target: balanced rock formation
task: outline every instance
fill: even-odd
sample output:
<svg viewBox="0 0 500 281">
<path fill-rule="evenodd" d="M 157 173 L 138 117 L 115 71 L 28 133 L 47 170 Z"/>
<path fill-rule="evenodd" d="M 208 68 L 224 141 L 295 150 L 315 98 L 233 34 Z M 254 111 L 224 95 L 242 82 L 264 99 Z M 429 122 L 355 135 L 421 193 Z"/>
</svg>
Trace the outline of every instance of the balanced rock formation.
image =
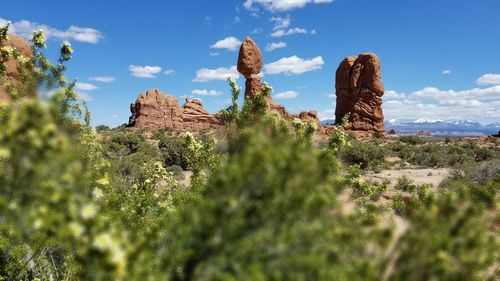
<svg viewBox="0 0 500 281">
<path fill-rule="evenodd" d="M 256 43 L 248 36 L 242 43 L 240 48 L 237 65 L 237 70 L 244 76 L 246 80 L 245 85 L 245 98 L 250 98 L 254 97 L 257 93 L 261 91 L 262 84 L 260 80 L 260 74 L 262 70 L 262 54 L 260 49 Z"/>
<path fill-rule="evenodd" d="M 363 53 L 357 57 L 351 56 L 344 59 L 340 64 L 336 72 L 336 94 L 337 98 L 335 115 L 337 124 L 341 123 L 342 118 L 347 114 L 350 114 L 348 129 L 352 130 L 381 132 L 385 132 L 383 111 L 382 110 L 382 97 L 384 94 L 384 88 L 381 76 L 381 64 L 379 59 L 374 53 Z"/>
<path fill-rule="evenodd" d="M 11 97 L 8 94 L 4 88 L 4 83 L 14 82 L 20 79 L 18 70 L 19 64 L 14 58 L 10 57 L 6 62 L 6 77 L 5 81 L 1 81 L 0 86 L 0 101 L 10 101 Z M 17 50 L 21 54 L 26 57 L 32 57 L 32 52 L 30 47 L 26 41 L 20 37 L 16 35 L 12 34 L 8 34 L 8 37 L 6 41 L 0 43 L 0 47 L 7 46 Z"/>
<path fill-rule="evenodd" d="M 252 99 L 257 93 L 261 91 L 262 87 L 260 74 L 262 70 L 263 59 L 261 50 L 255 42 L 251 38 L 247 37 L 242 43 L 240 48 L 237 65 L 237 70 L 246 78 L 245 87 L 245 99 Z M 284 106 L 278 104 L 273 101 L 271 96 L 267 97 L 268 110 L 271 112 L 276 112 L 284 118 L 290 120 L 294 118 L 298 118 L 305 122 L 313 122 L 320 126 L 320 122 L 317 116 L 316 111 L 302 112 L 296 115 L 291 115 Z"/>
<path fill-rule="evenodd" d="M 164 95 L 159 89 L 151 89 L 144 93 L 140 94 L 135 103 L 131 104 L 130 109 L 132 114 L 129 120 L 129 126 L 142 129 L 151 129 L 170 128 L 181 131 L 198 131 L 219 126 L 220 122 L 212 115 L 205 110 L 200 100 L 192 100 L 186 99 L 186 102 L 181 108 L 176 97 Z"/>
</svg>

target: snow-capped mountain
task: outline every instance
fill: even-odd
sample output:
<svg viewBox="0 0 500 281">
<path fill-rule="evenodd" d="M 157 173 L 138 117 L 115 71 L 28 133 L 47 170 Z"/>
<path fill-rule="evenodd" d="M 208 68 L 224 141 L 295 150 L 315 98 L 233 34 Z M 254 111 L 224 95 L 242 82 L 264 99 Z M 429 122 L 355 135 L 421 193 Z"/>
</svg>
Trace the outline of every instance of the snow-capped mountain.
<svg viewBox="0 0 500 281">
<path fill-rule="evenodd" d="M 464 136 L 487 135 L 497 134 L 500 130 L 500 122 L 496 122 L 484 125 L 470 120 L 454 120 L 446 121 L 438 119 L 419 118 L 419 119 L 413 121 L 409 120 L 402 121 L 395 119 L 386 120 L 384 123 L 387 131 L 394 129 L 398 134 L 403 133 L 409 133 L 407 134 L 415 133 L 419 131 L 426 131 L 430 132 L 434 135 L 449 135 Z M 320 121 L 324 125 L 331 125 L 335 124 L 335 119 L 324 119 Z"/>
<path fill-rule="evenodd" d="M 327 119 L 323 119 L 320 121 L 322 125 L 334 125 L 335 123 L 335 119 L 333 118 L 325 118 Z"/>
<path fill-rule="evenodd" d="M 394 120 L 385 121 L 385 126 L 388 131 L 393 129 L 398 133 L 413 133 L 421 130 L 430 132 L 435 135 L 489 135 L 498 133 L 500 130 L 500 122 L 485 125 L 469 120 L 446 121 L 438 119 L 434 120 L 425 118 L 421 118 L 414 121 L 400 122 L 394 122 Z"/>
</svg>

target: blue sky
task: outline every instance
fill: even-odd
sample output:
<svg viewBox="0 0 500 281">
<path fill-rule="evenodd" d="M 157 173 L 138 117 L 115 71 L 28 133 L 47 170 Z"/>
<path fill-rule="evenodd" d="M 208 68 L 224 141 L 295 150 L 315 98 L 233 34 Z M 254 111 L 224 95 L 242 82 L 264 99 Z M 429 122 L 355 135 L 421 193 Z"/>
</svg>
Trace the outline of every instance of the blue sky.
<svg viewBox="0 0 500 281">
<path fill-rule="evenodd" d="M 450 120 L 465 119 L 487 123 L 500 121 L 500 21 L 498 15 L 500 0 L 258 0 L 136 1 L 55 1 L 11 0 L 1 4 L 0 21 L 11 20 L 13 32 L 26 36 L 34 29 L 42 28 L 49 36 L 47 53 L 54 57 L 62 40 L 69 40 L 75 49 L 74 58 L 69 65 L 68 78 L 79 78 L 79 90 L 87 100 L 93 115 L 93 124 L 119 125 L 128 121 L 130 105 L 140 93 L 152 88 L 157 88 L 182 100 L 184 96 L 200 97 L 208 111 L 215 112 L 225 107 L 230 96 L 225 77 L 234 74 L 239 42 L 249 35 L 261 47 L 266 65 L 263 79 L 273 86 L 276 101 L 284 105 L 292 112 L 313 109 L 317 110 L 322 118 L 332 117 L 335 108 L 334 77 L 337 66 L 344 57 L 369 51 L 374 52 L 381 58 L 383 79 L 385 84 L 384 109 L 386 119 L 413 120 L 421 118 Z M 243 86 L 245 81 L 240 77 L 237 82 Z"/>
</svg>

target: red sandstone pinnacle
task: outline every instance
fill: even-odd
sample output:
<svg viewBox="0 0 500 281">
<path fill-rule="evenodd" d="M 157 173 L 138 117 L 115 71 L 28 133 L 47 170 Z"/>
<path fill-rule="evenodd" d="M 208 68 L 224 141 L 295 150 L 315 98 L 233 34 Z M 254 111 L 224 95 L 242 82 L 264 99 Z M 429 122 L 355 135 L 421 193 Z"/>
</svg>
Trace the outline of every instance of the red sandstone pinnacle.
<svg viewBox="0 0 500 281">
<path fill-rule="evenodd" d="M 382 110 L 382 97 L 384 93 L 384 88 L 380 72 L 381 65 L 380 60 L 374 53 L 364 53 L 356 57 L 351 56 L 344 59 L 340 64 L 336 72 L 336 94 L 337 98 L 336 109 L 336 122 L 340 123 L 343 117 L 349 113 L 350 117 L 348 129 L 353 130 L 366 131 L 385 132 L 384 122 L 384 118 Z"/>
</svg>

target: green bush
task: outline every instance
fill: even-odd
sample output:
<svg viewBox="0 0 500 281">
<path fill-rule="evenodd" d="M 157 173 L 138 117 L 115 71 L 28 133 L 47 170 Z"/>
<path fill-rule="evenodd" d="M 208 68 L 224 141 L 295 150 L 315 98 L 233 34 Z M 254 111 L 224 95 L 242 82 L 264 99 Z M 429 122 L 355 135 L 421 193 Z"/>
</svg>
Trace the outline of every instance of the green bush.
<svg viewBox="0 0 500 281">
<path fill-rule="evenodd" d="M 395 187 L 397 189 L 402 191 L 411 192 L 416 192 L 418 187 L 417 186 L 414 181 L 413 181 L 409 178 L 407 176 L 403 176 L 399 178 Z"/>
<path fill-rule="evenodd" d="M 425 141 L 421 138 L 417 136 L 400 136 L 398 140 L 403 143 L 409 144 L 412 145 L 417 145 L 425 143 Z"/>
<path fill-rule="evenodd" d="M 169 166 L 176 165 L 180 167 L 185 170 L 189 168 L 188 157 L 188 152 L 185 147 L 183 141 L 182 137 L 174 135 L 167 135 L 159 138 L 159 147 L 165 166 Z"/>
<path fill-rule="evenodd" d="M 127 130 L 123 130 L 119 131 L 111 131 L 101 134 L 101 142 L 104 154 L 111 164 L 110 175 L 116 185 L 124 187 L 130 186 L 135 179 L 145 179 L 144 169 L 143 168 L 146 164 L 155 162 L 161 159 L 158 149 L 148 143 L 145 137 L 139 132 Z"/>
<path fill-rule="evenodd" d="M 378 146 L 370 142 L 352 141 L 350 146 L 346 146 L 345 148 L 340 151 L 340 157 L 343 162 L 349 165 L 359 165 L 363 169 L 376 170 L 384 168 L 387 164 L 385 158 L 388 154 L 387 150 L 382 146 Z"/>
<path fill-rule="evenodd" d="M 394 271 L 388 280 L 493 280 L 496 278 L 491 275 L 491 266 L 496 264 L 498 251 L 492 250 L 496 248 L 495 234 L 487 230 L 494 225 L 494 220 L 485 214 L 484 202 L 475 198 L 467 188 L 462 187 L 454 191 L 446 191 L 440 194 L 430 203 L 410 206 L 411 211 L 408 215 L 409 228 L 401 239 L 396 253 L 397 257 L 394 266 Z M 404 209 L 402 200 L 395 200 L 396 209 Z M 412 200 L 421 202 L 422 198 Z"/>
<path fill-rule="evenodd" d="M 99 125 L 95 127 L 96 131 L 98 132 L 107 131 L 111 130 L 109 126 L 103 125 Z"/>
<path fill-rule="evenodd" d="M 181 167 L 177 165 L 168 166 L 166 170 L 172 173 L 174 177 L 177 181 L 184 180 L 185 178 L 184 172 L 182 168 L 183 167 Z"/>
<path fill-rule="evenodd" d="M 177 269 L 175 280 L 202 280 L 207 279 L 222 280 L 306 280 L 376 280 L 380 274 L 380 260 L 375 257 L 387 242 L 388 234 L 380 229 L 362 225 L 361 217 L 343 215 L 337 205 L 334 189 L 329 180 L 336 172 L 330 164 L 333 159 L 314 149 L 310 143 L 299 140 L 294 141 L 292 135 L 280 133 L 271 128 L 270 134 L 263 129 L 245 129 L 231 141 L 233 147 L 227 161 L 219 169 L 213 170 L 202 190 L 199 200 L 182 210 L 178 223 L 174 225 L 176 254 L 172 267 Z M 361 226 L 365 231 L 358 231 Z"/>
</svg>

